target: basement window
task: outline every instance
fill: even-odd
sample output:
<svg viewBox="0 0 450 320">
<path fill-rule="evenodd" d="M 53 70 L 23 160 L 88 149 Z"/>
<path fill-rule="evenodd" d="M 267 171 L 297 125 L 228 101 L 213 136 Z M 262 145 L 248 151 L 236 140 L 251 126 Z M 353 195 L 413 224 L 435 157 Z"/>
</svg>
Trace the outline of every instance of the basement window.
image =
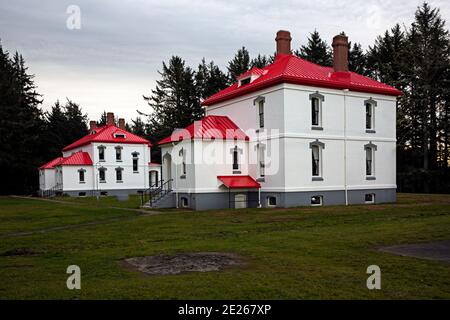
<svg viewBox="0 0 450 320">
<path fill-rule="evenodd" d="M 79 192 L 78 195 L 80 197 L 86 197 L 86 192 Z"/>
<path fill-rule="evenodd" d="M 323 196 L 318 195 L 316 196 L 312 196 L 311 199 L 311 206 L 322 206 L 323 204 Z"/>
<path fill-rule="evenodd" d="M 267 199 L 267 206 L 270 207 L 276 207 L 277 203 L 277 198 L 274 196 L 269 196 Z"/>
<path fill-rule="evenodd" d="M 365 194 L 365 203 L 368 204 L 374 204 L 375 202 L 375 194 Z"/>
<path fill-rule="evenodd" d="M 181 197 L 180 201 L 181 203 L 181 207 L 185 208 L 188 207 L 188 198 L 186 197 Z"/>
</svg>

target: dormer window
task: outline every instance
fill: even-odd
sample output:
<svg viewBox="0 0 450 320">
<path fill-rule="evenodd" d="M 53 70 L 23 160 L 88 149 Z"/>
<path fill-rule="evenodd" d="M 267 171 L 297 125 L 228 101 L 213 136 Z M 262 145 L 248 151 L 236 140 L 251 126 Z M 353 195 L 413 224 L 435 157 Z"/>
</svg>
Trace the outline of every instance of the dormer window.
<svg viewBox="0 0 450 320">
<path fill-rule="evenodd" d="M 251 81 L 251 77 L 246 77 L 248 78 L 241 79 L 239 82 L 239 86 L 242 86 L 250 83 Z"/>
<path fill-rule="evenodd" d="M 126 135 L 124 133 L 118 132 L 114 134 L 114 137 L 117 138 L 122 138 L 122 139 L 126 138 Z"/>
</svg>

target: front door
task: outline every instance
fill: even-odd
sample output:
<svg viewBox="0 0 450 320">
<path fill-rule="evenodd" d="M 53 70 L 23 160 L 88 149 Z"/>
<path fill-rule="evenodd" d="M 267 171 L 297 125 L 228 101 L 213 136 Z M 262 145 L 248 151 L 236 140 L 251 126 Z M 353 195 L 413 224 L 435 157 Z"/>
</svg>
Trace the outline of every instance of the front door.
<svg viewBox="0 0 450 320">
<path fill-rule="evenodd" d="M 158 187 L 158 171 L 154 170 L 152 170 L 149 172 L 150 176 L 149 179 L 150 183 L 150 187 Z"/>
<path fill-rule="evenodd" d="M 234 198 L 235 200 L 235 208 L 238 209 L 247 208 L 247 195 L 245 194 L 236 194 Z"/>
</svg>

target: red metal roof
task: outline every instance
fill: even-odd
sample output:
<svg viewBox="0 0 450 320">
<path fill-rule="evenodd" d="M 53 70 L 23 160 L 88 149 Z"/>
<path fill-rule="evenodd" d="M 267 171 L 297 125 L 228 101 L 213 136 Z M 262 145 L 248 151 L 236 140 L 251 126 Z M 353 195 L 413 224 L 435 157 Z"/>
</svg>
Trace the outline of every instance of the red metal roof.
<svg viewBox="0 0 450 320">
<path fill-rule="evenodd" d="M 89 166 L 93 164 L 93 163 L 89 154 L 90 153 L 84 152 L 77 152 L 70 156 L 63 159 L 59 165 L 63 166 L 68 165 L 85 165 Z"/>
<path fill-rule="evenodd" d="M 60 163 L 64 158 L 62 157 L 58 157 L 54 159 L 45 164 L 38 168 L 41 169 L 52 169 Z"/>
<path fill-rule="evenodd" d="M 147 144 L 151 147 L 151 143 L 147 140 L 131 133 L 121 129 L 113 125 L 107 125 L 97 129 L 96 133 L 87 135 L 64 148 L 63 151 L 67 151 L 72 149 L 86 145 L 93 142 L 113 143 L 132 144 Z M 125 136 L 120 138 L 120 135 Z"/>
<path fill-rule="evenodd" d="M 254 179 L 251 177 L 247 175 L 248 176 L 218 176 L 217 178 L 221 181 L 222 181 L 225 186 L 231 189 L 240 189 L 255 188 L 259 188 L 261 187 L 259 183 Z"/>
<path fill-rule="evenodd" d="M 86 152 L 80 152 L 82 151 L 75 153 L 68 157 L 60 157 L 56 158 L 38 168 L 41 169 L 52 169 L 57 166 L 62 165 L 92 165 L 93 163 L 91 159 L 89 154 Z"/>
<path fill-rule="evenodd" d="M 173 142 L 177 142 L 186 139 L 212 139 L 235 140 L 249 140 L 249 137 L 231 120 L 226 116 L 214 116 L 207 116 L 200 120 L 195 122 L 184 129 L 174 131 L 172 135 L 158 142 L 159 145 Z"/>
<path fill-rule="evenodd" d="M 353 72 L 334 72 L 333 67 L 325 67 L 309 62 L 294 55 L 287 55 L 279 54 L 273 63 L 262 69 L 258 69 L 259 77 L 250 83 L 239 87 L 238 82 L 204 100 L 202 105 L 207 106 L 259 90 L 265 88 L 282 83 L 288 83 L 335 89 L 348 89 L 352 91 L 398 96 L 402 94 L 400 91 L 390 86 Z M 239 77 L 249 74 L 249 71 Z"/>
</svg>

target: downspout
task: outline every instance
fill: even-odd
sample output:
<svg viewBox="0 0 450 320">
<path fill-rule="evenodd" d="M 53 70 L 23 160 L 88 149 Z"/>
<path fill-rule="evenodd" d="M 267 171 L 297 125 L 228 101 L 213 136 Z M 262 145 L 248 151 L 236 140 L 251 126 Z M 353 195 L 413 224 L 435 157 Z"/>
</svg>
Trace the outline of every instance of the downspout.
<svg viewBox="0 0 450 320">
<path fill-rule="evenodd" d="M 262 208 L 261 199 L 261 188 L 258 188 L 258 208 Z"/>
<path fill-rule="evenodd" d="M 344 95 L 344 180 L 345 200 L 345 205 L 348 206 L 348 198 L 347 177 L 347 101 L 346 97 L 349 90 L 347 89 L 343 89 Z"/>
<path fill-rule="evenodd" d="M 178 208 L 178 186 L 177 182 L 178 182 L 177 164 L 175 163 L 174 162 L 175 170 L 175 180 L 174 178 L 175 185 L 175 192 L 176 208 Z M 175 145 L 176 144 L 172 142 L 172 152 Z M 173 159 L 172 158 L 171 165 L 173 161 Z"/>
</svg>

